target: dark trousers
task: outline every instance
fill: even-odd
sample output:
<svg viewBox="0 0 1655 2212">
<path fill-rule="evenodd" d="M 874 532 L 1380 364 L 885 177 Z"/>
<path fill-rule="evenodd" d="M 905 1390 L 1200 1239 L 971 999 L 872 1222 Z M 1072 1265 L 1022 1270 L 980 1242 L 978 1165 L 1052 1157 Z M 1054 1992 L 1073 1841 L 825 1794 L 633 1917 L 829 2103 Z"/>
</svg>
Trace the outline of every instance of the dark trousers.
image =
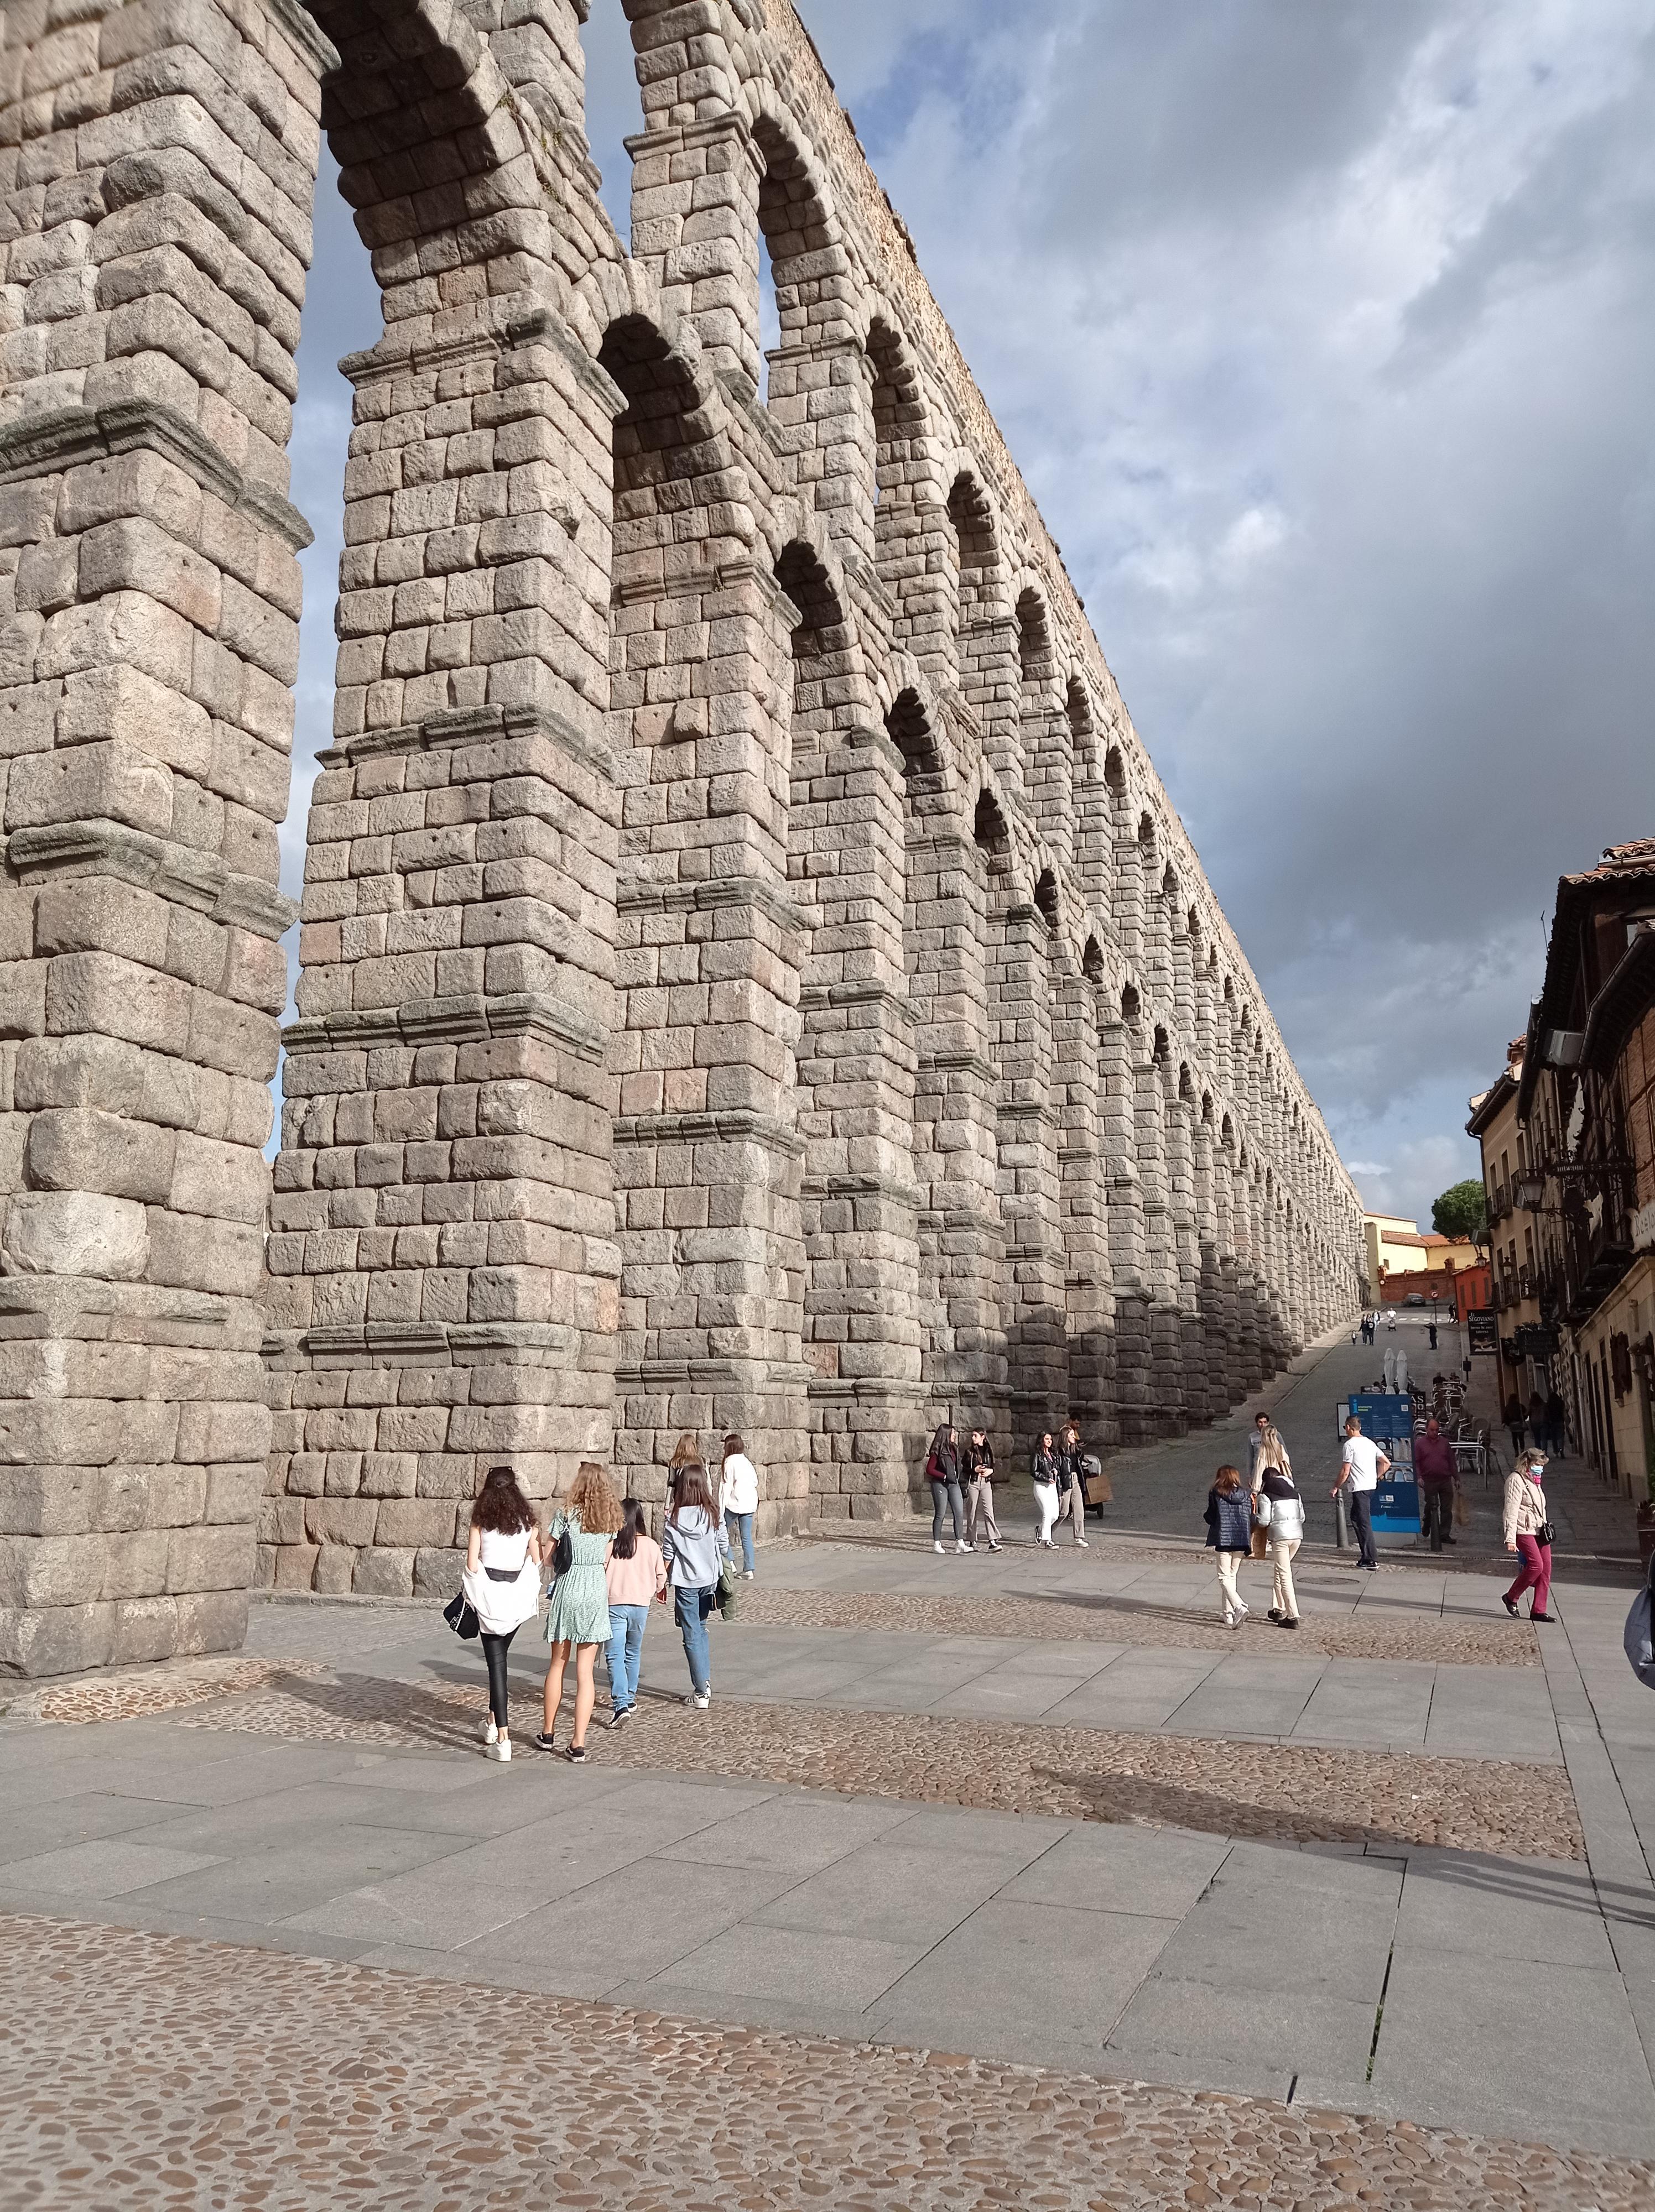
<svg viewBox="0 0 1655 2212">
<path fill-rule="evenodd" d="M 502 1636 L 480 1631 L 479 1634 L 488 1678 L 490 1712 L 497 1728 L 503 1733 L 508 1729 L 508 1655 L 516 1631 L 513 1631 Z"/>
<path fill-rule="evenodd" d="M 1367 1567 L 1378 1567 L 1372 1526 L 1370 1501 L 1372 1492 L 1351 1491 L 1348 1492 L 1351 1522 L 1357 1535 L 1360 1564 Z"/>
<path fill-rule="evenodd" d="M 1444 1541 L 1452 1541 L 1452 1488 L 1446 1484 L 1422 1486 L 1421 1500 L 1424 1527 L 1432 1551 L 1439 1551 Z"/>
</svg>

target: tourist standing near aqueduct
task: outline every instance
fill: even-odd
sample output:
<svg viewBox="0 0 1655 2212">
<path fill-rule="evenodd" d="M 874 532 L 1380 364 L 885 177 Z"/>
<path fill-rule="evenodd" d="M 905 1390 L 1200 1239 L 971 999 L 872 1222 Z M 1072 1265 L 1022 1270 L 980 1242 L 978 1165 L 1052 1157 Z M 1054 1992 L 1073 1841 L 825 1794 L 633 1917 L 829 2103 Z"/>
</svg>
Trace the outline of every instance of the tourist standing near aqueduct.
<svg viewBox="0 0 1655 2212">
<path fill-rule="evenodd" d="M 645 1497 L 676 1431 L 740 1430 L 764 1476 L 759 1528 L 904 1509 L 934 1422 L 987 1415 L 1009 1441 L 1070 1408 L 1101 1441 L 1141 1440 L 1217 1413 L 1360 1303 L 1360 1206 L 1129 720 L 1061 562 L 788 0 L 627 0 L 642 87 L 630 258 L 602 210 L 583 133 L 577 0 L 9 0 L 0 14 L 0 702 L 6 848 L 0 1036 L 7 1194 L 0 1234 L 0 1666 L 40 1673 L 238 1643 L 250 1585 L 447 1594 L 481 1468 L 508 1456 L 539 1501 L 596 1455 Z M 272 1195 L 264 1155 L 285 986 L 276 831 L 288 810 L 303 521 L 285 496 L 294 365 L 323 131 L 382 287 L 385 337 L 354 359 L 335 726 L 310 812 L 300 977 Z M 771 254 L 782 328 L 760 401 L 758 239 Z"/>
</svg>

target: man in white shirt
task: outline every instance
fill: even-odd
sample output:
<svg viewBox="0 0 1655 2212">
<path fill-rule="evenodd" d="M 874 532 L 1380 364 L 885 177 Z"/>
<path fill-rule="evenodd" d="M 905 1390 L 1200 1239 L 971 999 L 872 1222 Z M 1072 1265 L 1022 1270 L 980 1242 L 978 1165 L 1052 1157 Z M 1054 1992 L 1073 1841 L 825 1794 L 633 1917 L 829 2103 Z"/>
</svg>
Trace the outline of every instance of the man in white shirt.
<svg viewBox="0 0 1655 2212">
<path fill-rule="evenodd" d="M 1377 1571 L 1378 1564 L 1371 1521 L 1371 1498 L 1380 1478 L 1390 1470 L 1392 1463 L 1378 1446 L 1362 1435 L 1360 1419 L 1353 1414 L 1345 1424 L 1345 1441 L 1342 1454 L 1342 1473 L 1330 1494 L 1336 1498 L 1342 1488 L 1348 1487 L 1351 1519 L 1358 1535 L 1360 1567 L 1368 1571 Z"/>
</svg>

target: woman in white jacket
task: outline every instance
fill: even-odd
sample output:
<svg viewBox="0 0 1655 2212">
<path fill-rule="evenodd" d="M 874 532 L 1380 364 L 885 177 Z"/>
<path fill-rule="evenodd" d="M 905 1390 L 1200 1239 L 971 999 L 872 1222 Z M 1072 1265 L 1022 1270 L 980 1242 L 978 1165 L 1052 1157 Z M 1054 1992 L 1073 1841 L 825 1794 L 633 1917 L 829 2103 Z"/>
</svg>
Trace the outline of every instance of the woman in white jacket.
<svg viewBox="0 0 1655 2212">
<path fill-rule="evenodd" d="M 720 1485 L 720 1510 L 732 1548 L 739 1537 L 742 1549 L 744 1579 L 754 1579 L 753 1522 L 758 1502 L 758 1479 L 756 1468 L 746 1454 L 744 1442 L 740 1435 L 733 1433 L 724 1437 L 724 1451 Z"/>
<path fill-rule="evenodd" d="M 1273 1570 L 1273 1602 L 1267 1617 L 1276 1625 L 1295 1632 L 1300 1626 L 1291 1564 L 1303 1539 L 1305 1520 L 1303 1501 L 1285 1464 L 1266 1462 L 1259 1467 L 1254 1490 L 1253 1510 L 1255 1522 L 1263 1524 L 1268 1557 Z M 1282 1450 L 1280 1462 L 1285 1462 L 1287 1454 Z"/>
</svg>

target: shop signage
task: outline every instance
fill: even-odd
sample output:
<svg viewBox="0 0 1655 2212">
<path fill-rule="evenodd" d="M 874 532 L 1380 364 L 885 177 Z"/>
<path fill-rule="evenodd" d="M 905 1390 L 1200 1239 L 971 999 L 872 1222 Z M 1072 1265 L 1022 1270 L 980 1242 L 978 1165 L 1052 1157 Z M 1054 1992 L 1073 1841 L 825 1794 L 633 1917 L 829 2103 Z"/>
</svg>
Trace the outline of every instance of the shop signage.
<svg viewBox="0 0 1655 2212">
<path fill-rule="evenodd" d="M 1469 1352 L 1473 1354 L 1496 1355 L 1499 1342 L 1497 1316 L 1493 1310 L 1470 1310 L 1466 1316 Z"/>
</svg>

